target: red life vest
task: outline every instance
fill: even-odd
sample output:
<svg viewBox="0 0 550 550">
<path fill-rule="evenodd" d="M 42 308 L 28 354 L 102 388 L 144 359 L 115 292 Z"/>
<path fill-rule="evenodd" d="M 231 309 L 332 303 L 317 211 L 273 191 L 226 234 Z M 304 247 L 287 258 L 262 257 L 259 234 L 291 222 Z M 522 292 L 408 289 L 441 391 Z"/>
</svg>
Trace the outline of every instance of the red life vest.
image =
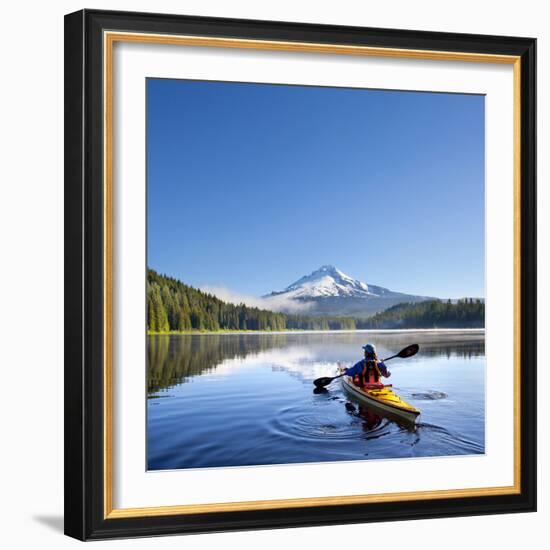
<svg viewBox="0 0 550 550">
<path fill-rule="evenodd" d="M 370 389 L 383 387 L 383 385 L 380 381 L 379 369 L 378 369 L 376 360 L 364 360 L 364 364 L 362 374 L 361 376 L 356 375 L 354 378 L 354 384 L 360 387 L 362 386 Z"/>
<path fill-rule="evenodd" d="M 363 373 L 364 379 L 367 384 L 374 384 L 379 382 L 378 370 L 375 360 L 364 361 L 366 362 L 363 368 Z"/>
</svg>

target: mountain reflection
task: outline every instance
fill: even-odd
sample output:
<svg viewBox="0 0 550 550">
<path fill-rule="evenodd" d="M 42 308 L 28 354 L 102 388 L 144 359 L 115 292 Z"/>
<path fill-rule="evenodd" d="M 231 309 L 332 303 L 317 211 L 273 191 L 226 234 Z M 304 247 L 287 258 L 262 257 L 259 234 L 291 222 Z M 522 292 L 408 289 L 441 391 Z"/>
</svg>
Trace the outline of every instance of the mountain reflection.
<svg viewBox="0 0 550 550">
<path fill-rule="evenodd" d="M 419 332 L 399 333 L 321 332 L 317 333 L 245 334 L 191 334 L 147 336 L 147 389 L 149 395 L 185 382 L 191 377 L 215 371 L 219 366 L 234 360 L 244 360 L 266 352 L 280 352 L 281 361 L 276 353 L 269 356 L 273 369 L 295 372 L 303 362 L 304 370 L 314 362 L 334 363 L 341 360 L 349 363 L 360 358 L 360 345 L 368 340 L 376 345 L 381 357 L 393 354 L 406 345 L 416 341 L 421 345 L 421 351 L 417 360 L 427 357 L 457 357 L 468 359 L 483 356 L 485 352 L 484 332 L 460 333 L 425 333 Z"/>
</svg>

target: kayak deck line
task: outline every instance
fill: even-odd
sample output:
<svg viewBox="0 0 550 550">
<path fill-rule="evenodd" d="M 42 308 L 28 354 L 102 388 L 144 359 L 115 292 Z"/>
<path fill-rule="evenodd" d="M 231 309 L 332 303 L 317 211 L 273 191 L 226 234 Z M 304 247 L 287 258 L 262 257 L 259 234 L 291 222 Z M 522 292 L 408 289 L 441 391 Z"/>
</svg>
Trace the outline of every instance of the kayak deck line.
<svg viewBox="0 0 550 550">
<path fill-rule="evenodd" d="M 353 379 L 348 376 L 342 376 L 342 386 L 347 392 L 366 405 L 385 413 L 390 413 L 411 423 L 415 422 L 417 418 L 422 412 L 408 403 L 392 391 L 392 385 L 387 385 L 382 388 L 370 389 L 363 389 L 358 387 L 353 383 Z"/>
</svg>

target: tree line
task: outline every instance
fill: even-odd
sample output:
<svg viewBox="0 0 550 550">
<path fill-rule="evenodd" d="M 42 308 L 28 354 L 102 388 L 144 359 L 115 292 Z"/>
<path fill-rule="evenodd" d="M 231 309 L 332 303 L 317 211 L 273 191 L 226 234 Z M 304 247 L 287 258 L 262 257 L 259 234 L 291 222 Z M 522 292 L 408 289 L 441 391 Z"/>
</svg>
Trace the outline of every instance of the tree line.
<svg viewBox="0 0 550 550">
<path fill-rule="evenodd" d="M 313 317 L 280 313 L 240 304 L 236 305 L 224 302 L 215 296 L 189 286 L 174 278 L 159 274 L 148 268 L 147 277 L 147 331 L 160 333 L 174 331 L 182 332 L 191 330 L 206 331 L 231 330 L 273 331 L 292 330 L 332 330 L 355 329 L 355 322 L 354 318 L 336 317 Z"/>
<path fill-rule="evenodd" d="M 149 332 L 157 333 L 195 331 L 243 330 L 264 331 L 302 330 L 347 330 L 381 328 L 398 328 L 465 327 L 484 326 L 484 303 L 479 300 L 462 300 L 455 304 L 437 300 L 412 304 L 400 304 L 366 319 L 357 319 L 350 317 L 322 317 L 281 313 L 239 304 L 226 303 L 213 295 L 194 288 L 174 278 L 162 275 L 151 269 L 147 270 L 147 327 Z"/>
<path fill-rule="evenodd" d="M 364 329 L 434 328 L 483 328 L 485 324 L 485 305 L 483 301 L 478 299 L 466 298 L 453 303 L 449 300 L 445 301 L 439 300 L 432 300 L 414 303 L 404 303 L 398 304 L 378 313 L 371 317 L 357 322 L 357 328 Z"/>
</svg>

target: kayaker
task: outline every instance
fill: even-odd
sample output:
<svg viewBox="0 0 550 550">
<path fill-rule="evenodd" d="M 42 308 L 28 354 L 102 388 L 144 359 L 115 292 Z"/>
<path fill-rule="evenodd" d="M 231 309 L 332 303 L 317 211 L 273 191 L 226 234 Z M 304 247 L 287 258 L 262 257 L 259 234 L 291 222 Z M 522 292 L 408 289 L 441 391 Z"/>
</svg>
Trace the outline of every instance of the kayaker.
<svg viewBox="0 0 550 550">
<path fill-rule="evenodd" d="M 383 361 L 379 361 L 376 352 L 376 347 L 372 344 L 367 344 L 361 347 L 364 351 L 364 358 L 358 362 L 352 367 L 346 369 L 345 374 L 349 376 L 353 377 L 354 382 L 358 387 L 363 387 L 367 384 L 380 384 L 380 377 L 382 376 L 388 378 L 391 374 L 387 368 Z"/>
</svg>

